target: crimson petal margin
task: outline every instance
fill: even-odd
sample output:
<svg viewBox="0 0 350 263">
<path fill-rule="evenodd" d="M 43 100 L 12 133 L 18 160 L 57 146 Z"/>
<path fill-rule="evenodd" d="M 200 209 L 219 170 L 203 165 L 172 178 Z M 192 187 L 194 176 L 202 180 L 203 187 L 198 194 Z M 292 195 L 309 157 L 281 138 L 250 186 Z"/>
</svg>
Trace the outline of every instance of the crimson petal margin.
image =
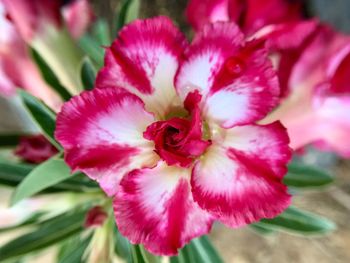
<svg viewBox="0 0 350 263">
<path fill-rule="evenodd" d="M 140 170 L 136 170 L 128 174 L 121 182 L 121 187 L 114 199 L 114 208 L 117 225 L 121 233 L 125 236 L 133 243 L 137 244 L 142 243 L 151 253 L 162 255 L 177 255 L 179 247 L 180 249 L 193 238 L 209 233 L 213 221 L 212 217 L 195 203 L 192 198 L 189 180 L 191 170 L 168 166 L 164 162 L 160 162 L 156 167 L 151 169 L 147 168 Z"/>
<path fill-rule="evenodd" d="M 209 122 L 213 121 L 225 128 L 252 123 L 261 119 L 277 105 L 280 93 L 277 76 L 267 55 L 267 51 L 263 47 L 263 43 L 255 42 L 245 43 L 243 35 L 235 23 L 225 22 L 217 22 L 217 23 L 205 26 L 201 32 L 197 34 L 192 44 L 187 51 L 176 75 L 175 84 L 178 94 L 184 100 L 189 92 L 197 90 L 202 94 L 203 98 L 202 112 L 204 116 Z M 242 62 L 242 69 L 239 75 L 231 75 L 225 72 L 228 59 L 235 59 Z"/>
<path fill-rule="evenodd" d="M 276 216 L 289 206 L 291 197 L 287 192 L 287 188 L 282 182 L 283 177 L 287 170 L 286 165 L 292 155 L 288 145 L 289 140 L 286 131 L 279 122 L 264 126 L 253 125 L 237 127 L 227 130 L 222 143 L 213 144 L 207 151 L 204 157 L 196 163 L 192 173 L 191 182 L 194 200 L 198 203 L 201 208 L 208 211 L 223 223 L 231 227 L 240 227 L 258 221 L 263 218 L 272 218 Z"/>
<path fill-rule="evenodd" d="M 158 159 L 157 155 L 153 151 L 153 144 L 143 138 L 143 132 L 149 124 L 154 121 L 153 115 L 144 110 L 144 105 L 140 99 L 134 95 L 122 89 L 113 88 L 100 90 L 96 89 L 84 92 L 79 95 L 72 98 L 69 102 L 65 103 L 57 118 L 57 125 L 55 133 L 55 137 L 62 145 L 65 151 L 65 159 L 69 166 L 74 170 L 79 170 L 85 173 L 91 178 L 97 180 L 104 191 L 109 195 L 114 195 L 121 177 L 126 173 L 134 169 L 155 165 Z"/>
<path fill-rule="evenodd" d="M 96 87 L 101 88 L 120 86 L 139 96 L 145 103 L 146 109 L 151 112 L 155 113 L 160 117 L 164 117 L 168 112 L 170 107 L 181 103 L 177 97 L 173 83 L 175 74 L 178 68 L 179 60 L 187 44 L 185 37 L 175 26 L 169 18 L 163 17 L 150 18 L 152 19 L 137 20 L 124 27 L 121 31 L 111 47 L 107 49 L 105 59 L 105 66 L 97 76 Z"/>
</svg>

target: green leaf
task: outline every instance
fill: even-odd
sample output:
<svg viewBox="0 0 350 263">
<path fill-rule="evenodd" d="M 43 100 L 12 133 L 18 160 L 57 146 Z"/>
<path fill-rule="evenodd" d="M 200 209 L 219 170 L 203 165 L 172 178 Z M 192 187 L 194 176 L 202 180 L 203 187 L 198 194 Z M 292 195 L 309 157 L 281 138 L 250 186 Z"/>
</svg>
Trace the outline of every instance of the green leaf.
<svg viewBox="0 0 350 263">
<path fill-rule="evenodd" d="M 213 263 L 223 263 L 223 261 L 216 250 L 213 246 L 207 236 L 202 236 L 202 237 L 194 239 L 186 246 L 180 251 L 179 256 L 169 258 L 171 263 L 184 263 L 190 262 Z"/>
<path fill-rule="evenodd" d="M 262 235 L 268 235 L 272 234 L 276 232 L 274 229 L 270 228 L 267 227 L 263 225 L 258 222 L 259 223 L 250 224 L 249 227 L 255 232 Z"/>
<path fill-rule="evenodd" d="M 17 134 L 0 134 L 0 147 L 16 147 L 19 142 L 21 135 Z"/>
<path fill-rule="evenodd" d="M 132 246 L 133 246 L 126 238 L 121 235 L 117 228 L 118 227 L 114 227 L 114 247 L 115 253 L 126 261 L 126 262 L 131 263 L 133 259 L 132 256 Z"/>
<path fill-rule="evenodd" d="M 145 249 L 144 247 L 140 245 L 139 248 L 140 251 L 142 256 L 145 263 L 160 263 L 160 257 L 156 256 L 152 254 L 146 250 Z"/>
<path fill-rule="evenodd" d="M 181 249 L 180 251 L 178 255 L 179 256 L 170 257 L 170 263 L 181 263 L 196 262 L 193 254 L 190 247 L 189 248 L 188 245 Z"/>
<path fill-rule="evenodd" d="M 15 258 L 50 246 L 56 243 L 64 240 L 82 231 L 84 228 L 83 226 L 86 212 L 86 208 L 79 211 L 69 212 L 58 216 L 48 220 L 42 223 L 39 228 L 33 231 L 27 233 L 11 241 L 4 245 L 0 249 L 0 260 L 4 261 L 11 258 Z"/>
<path fill-rule="evenodd" d="M 142 254 L 140 250 L 140 246 L 136 245 L 131 245 L 132 251 L 132 263 L 147 263 L 144 259 Z"/>
<path fill-rule="evenodd" d="M 98 40 L 99 44 L 103 46 L 107 46 L 111 44 L 110 29 L 108 24 L 106 20 L 102 18 L 100 18 L 94 24 L 92 29 L 94 37 Z"/>
<path fill-rule="evenodd" d="M 139 13 L 141 4 L 140 0 L 132 0 L 129 2 L 131 2 L 127 9 L 126 15 L 125 18 L 125 24 L 129 23 L 134 20 L 138 18 L 139 17 Z"/>
<path fill-rule="evenodd" d="M 84 253 L 86 250 L 91 240 L 91 235 L 86 238 L 82 240 L 81 239 L 80 235 L 76 236 L 78 237 L 74 237 L 69 240 L 62 246 L 59 255 L 58 259 L 58 263 L 84 263 L 83 259 Z"/>
<path fill-rule="evenodd" d="M 96 75 L 96 70 L 91 61 L 88 57 L 85 57 L 82 62 L 81 69 L 81 77 L 83 85 L 85 90 L 92 90 L 94 86 Z"/>
<path fill-rule="evenodd" d="M 47 188 L 65 180 L 73 176 L 72 175 L 69 168 L 62 159 L 51 158 L 38 166 L 31 171 L 18 186 L 14 192 L 11 200 L 11 204 L 13 205 L 26 198 L 30 197 L 39 192 Z"/>
<path fill-rule="evenodd" d="M 27 218 L 23 221 L 15 225 L 6 227 L 0 228 L 0 233 L 2 233 L 14 230 L 19 228 L 22 227 L 34 224 L 38 222 L 43 216 L 46 213 L 40 212 L 36 212 Z"/>
<path fill-rule="evenodd" d="M 124 0 L 122 1 L 121 2 L 121 6 L 119 12 L 117 12 L 116 17 L 116 33 L 118 33 L 121 28 L 126 24 L 126 20 L 127 14 L 129 7 L 131 4 L 132 0 Z"/>
<path fill-rule="evenodd" d="M 93 38 L 88 34 L 85 34 L 84 36 L 80 38 L 79 43 L 79 45 L 88 56 L 95 62 L 99 69 L 103 66 L 104 56 L 104 48 Z"/>
<path fill-rule="evenodd" d="M 0 184 L 8 186 L 16 187 L 36 166 L 22 163 L 16 163 L 0 158 Z M 84 174 L 79 173 L 64 181 L 45 189 L 43 192 L 48 193 L 64 191 L 81 192 L 88 191 L 86 190 L 98 188 L 97 183 L 91 180 Z"/>
<path fill-rule="evenodd" d="M 324 234 L 334 230 L 336 227 L 335 223 L 326 218 L 317 215 L 291 206 L 285 212 L 278 216 L 272 219 L 262 219 L 259 223 L 260 226 L 277 230 L 280 230 L 292 233 L 304 235 L 309 235 Z"/>
<path fill-rule="evenodd" d="M 141 5 L 140 0 L 125 0 L 121 1 L 121 6 L 118 13 L 116 15 L 116 29 L 114 30 L 115 34 L 116 35 L 124 25 L 131 22 L 139 17 L 140 3 Z"/>
<path fill-rule="evenodd" d="M 285 176 L 283 180 L 285 184 L 291 187 L 301 189 L 305 189 L 325 186 L 331 184 L 334 180 L 333 176 L 332 176 L 325 171 L 315 167 L 307 165 L 297 164 L 290 164 L 288 167 L 288 172 L 286 176 Z"/>
<path fill-rule="evenodd" d="M 18 183 L 23 180 L 24 177 L 31 172 L 34 167 L 33 165 L 30 165 L 18 163 L 12 163 L 7 160 L 0 159 L 0 184 L 10 186 L 17 186 Z"/>
<path fill-rule="evenodd" d="M 59 94 L 64 101 L 70 100 L 71 96 L 71 95 L 65 87 L 61 85 L 60 81 L 59 80 L 55 74 L 44 60 L 39 54 L 38 52 L 33 49 L 31 49 L 32 56 L 34 60 L 37 65 L 40 72 L 45 81 Z"/>
<path fill-rule="evenodd" d="M 34 120 L 38 125 L 45 136 L 58 150 L 62 150 L 59 144 L 54 138 L 54 133 L 56 124 L 55 123 L 56 118 L 55 113 L 51 110 L 43 103 L 35 97 L 23 90 L 19 89 L 18 92 L 26 108 Z"/>
</svg>

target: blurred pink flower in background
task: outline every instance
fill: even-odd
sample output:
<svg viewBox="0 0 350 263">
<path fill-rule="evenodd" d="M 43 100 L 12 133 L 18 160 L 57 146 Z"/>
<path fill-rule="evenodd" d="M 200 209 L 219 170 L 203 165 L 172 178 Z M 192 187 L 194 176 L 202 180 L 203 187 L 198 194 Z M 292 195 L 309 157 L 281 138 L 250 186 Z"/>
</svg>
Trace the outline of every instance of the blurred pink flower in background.
<svg viewBox="0 0 350 263">
<path fill-rule="evenodd" d="M 65 1 L 59 0 L 52 0 L 48 1 L 36 0 L 29 1 L 25 0 L 0 0 L 3 4 L 5 9 L 4 13 L 14 26 L 19 34 L 17 37 L 22 39 L 30 46 L 35 49 L 55 73 L 62 85 L 66 87 L 73 95 L 82 90 L 82 84 L 79 75 L 82 56 L 81 50 L 77 46 L 73 38 L 77 39 L 83 34 L 92 21 L 94 17 L 91 9 L 88 0 L 81 0 L 71 1 L 68 5 L 63 5 Z M 23 66 L 22 71 L 27 67 Z M 15 61 L 20 60 L 16 57 Z"/>
<path fill-rule="evenodd" d="M 350 158 L 350 142 L 348 139 L 350 131 L 350 36 L 345 35 L 337 32 L 325 25 L 318 24 L 310 34 L 302 41 L 298 47 L 292 50 L 286 50 L 281 53 L 279 65 L 279 78 L 283 89 L 285 90 L 280 107 L 275 110 L 267 119 L 267 121 L 281 120 L 283 124 L 287 127 L 291 140 L 291 145 L 293 149 L 298 149 L 308 144 L 313 143 L 321 149 L 333 151 L 346 158 Z"/>
<path fill-rule="evenodd" d="M 20 34 L 25 41 L 30 42 L 36 34 L 41 34 L 41 31 L 45 31 L 47 26 L 53 26 L 58 28 L 63 26 L 64 22 L 68 25 L 68 29 L 75 38 L 80 37 L 84 32 L 94 17 L 92 10 L 87 0 L 78 0 L 72 1 L 68 4 L 64 6 L 64 1 L 60 0 L 52 0 L 48 1 L 36 0 L 1 0 L 5 5 L 11 20 L 16 26 Z"/>
<path fill-rule="evenodd" d="M 94 228 L 99 227 L 103 225 L 105 221 L 108 217 L 107 213 L 104 210 L 101 206 L 95 206 L 89 210 L 86 216 L 84 226 L 87 228 Z"/>
<path fill-rule="evenodd" d="M 57 149 L 42 135 L 40 134 L 38 135 L 31 135 L 20 137 L 20 141 L 15 150 L 15 155 L 16 155 L 26 162 L 38 164 L 43 162 L 58 153 Z"/>
<path fill-rule="evenodd" d="M 7 96 L 11 96 L 15 94 L 16 88 L 22 88 L 41 99 L 51 107 L 57 111 L 60 105 L 60 100 L 57 94 L 48 87 L 42 78 L 36 66 L 32 61 L 27 49 L 25 42 L 21 38 L 13 24 L 9 21 L 2 3 L 0 1 L 0 95 Z"/>
<path fill-rule="evenodd" d="M 237 23 L 245 34 L 250 35 L 254 33 L 266 25 L 297 21 L 302 18 L 301 12 L 302 0 L 289 1 L 287 0 L 209 0 L 190 0 L 186 10 L 187 19 L 196 31 L 209 22 L 224 21 L 232 21 Z"/>
<path fill-rule="evenodd" d="M 77 39 L 78 38 L 83 35 L 95 17 L 88 0 L 76 0 L 63 7 L 63 16 L 66 23 L 69 31 L 72 36 Z"/>
</svg>

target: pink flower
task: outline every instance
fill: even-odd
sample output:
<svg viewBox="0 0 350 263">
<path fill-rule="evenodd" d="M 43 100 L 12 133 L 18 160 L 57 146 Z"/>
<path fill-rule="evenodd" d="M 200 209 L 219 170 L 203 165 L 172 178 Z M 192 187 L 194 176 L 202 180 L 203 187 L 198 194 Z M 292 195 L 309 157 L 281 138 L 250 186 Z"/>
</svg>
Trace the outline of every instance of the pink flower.
<svg viewBox="0 0 350 263">
<path fill-rule="evenodd" d="M 280 120 L 287 127 L 291 142 L 292 148 L 298 149 L 308 144 L 313 143 L 322 149 L 334 151 L 344 157 L 350 158 L 350 144 L 347 139 L 350 133 L 350 86 L 348 82 L 350 71 L 350 37 L 336 32 L 332 29 L 324 25 L 318 24 L 305 40 L 300 43 L 299 47 L 291 51 L 282 53 L 279 65 L 279 77 L 286 96 L 280 107 L 267 118 L 267 122 L 270 121 Z"/>
<path fill-rule="evenodd" d="M 91 23 L 95 17 L 92 9 L 90 5 L 88 0 L 76 0 L 71 3 L 65 6 L 63 10 L 63 16 L 65 20 L 69 30 L 72 36 L 77 39 L 84 34 Z"/>
<path fill-rule="evenodd" d="M 195 37 L 191 46 L 170 20 L 164 17 L 135 21 L 124 28 L 110 48 L 106 50 L 105 67 L 99 72 L 94 90 L 81 93 L 65 104 L 57 118 L 56 138 L 64 148 L 66 161 L 73 170 L 79 170 L 98 181 L 103 190 L 110 196 L 114 196 L 114 208 L 116 221 L 120 232 L 133 243 L 141 243 L 154 254 L 173 255 L 193 238 L 208 233 L 215 219 L 231 227 L 240 227 L 264 218 L 272 218 L 282 212 L 290 203 L 290 196 L 282 182 L 291 153 L 288 146 L 289 140 L 284 127 L 277 122 L 265 126 L 254 124 L 278 104 L 279 88 L 277 79 L 265 50 L 259 42 L 245 42 L 243 35 L 234 23 L 218 23 L 206 26 Z"/>
<path fill-rule="evenodd" d="M 106 212 L 104 211 L 102 207 L 98 206 L 95 206 L 89 210 L 86 216 L 85 222 L 84 225 L 87 228 L 94 228 L 102 226 L 108 216 Z"/>
<path fill-rule="evenodd" d="M 26 162 L 39 164 L 45 161 L 53 156 L 58 153 L 57 149 L 42 135 L 31 135 L 21 137 L 18 145 L 15 150 L 15 155 L 16 155 Z"/>
<path fill-rule="evenodd" d="M 38 70 L 32 61 L 27 51 L 27 48 L 24 42 L 20 37 L 16 29 L 6 17 L 6 14 L 3 6 L 0 2 L 0 80 L 0 95 L 5 96 L 10 96 L 15 94 L 16 88 L 22 88 L 43 100 L 52 108 L 58 110 L 61 103 L 59 98 L 44 82 Z"/>
<path fill-rule="evenodd" d="M 288 22 L 294 22 L 300 20 L 301 16 L 301 10 L 302 0 L 297 0 L 293 1 L 287 0 L 218 0 L 191 0 L 188 5 L 186 12 L 186 15 L 188 20 L 195 30 L 198 30 L 208 22 L 212 23 L 218 21 L 232 21 L 237 23 L 245 33 L 250 34 L 254 33 L 266 25 L 283 23 Z"/>
<path fill-rule="evenodd" d="M 61 15 L 61 8 L 63 7 L 64 1 L 60 0 L 52 0 L 48 1 L 36 0 L 2 0 L 11 19 L 18 29 L 22 37 L 28 42 L 38 33 L 44 30 L 47 26 L 51 25 L 58 28 L 63 26 L 63 21 Z M 78 38 L 84 31 L 92 20 L 93 16 L 92 12 L 87 0 L 76 0 L 64 7 L 64 11 L 67 24 L 72 36 Z"/>
</svg>

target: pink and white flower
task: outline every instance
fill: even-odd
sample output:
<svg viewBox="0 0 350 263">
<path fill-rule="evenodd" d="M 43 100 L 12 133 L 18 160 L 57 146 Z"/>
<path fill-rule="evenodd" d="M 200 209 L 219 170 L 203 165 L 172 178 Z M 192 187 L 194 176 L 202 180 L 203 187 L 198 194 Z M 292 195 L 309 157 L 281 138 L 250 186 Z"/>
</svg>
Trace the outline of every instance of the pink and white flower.
<svg viewBox="0 0 350 263">
<path fill-rule="evenodd" d="M 318 24 L 308 37 L 304 39 L 295 50 L 282 53 L 279 66 L 279 78 L 286 97 L 283 100 L 279 108 L 270 115 L 263 123 L 267 123 L 271 121 L 280 120 L 287 128 L 291 141 L 291 148 L 298 149 L 311 143 L 322 149 L 335 152 L 344 157 L 350 158 L 350 144 L 348 138 L 350 131 L 350 86 L 348 80 L 350 72 L 350 37 L 337 32 L 325 25 Z"/>
<path fill-rule="evenodd" d="M 302 16 L 301 12 L 302 0 L 296 0 L 292 1 L 288 0 L 218 0 L 190 0 L 186 10 L 186 18 L 196 31 L 201 29 L 206 23 L 211 23 L 219 21 L 229 21 L 236 22 L 246 34 L 251 35 L 265 26 L 275 24 L 294 22 L 300 20 Z"/>
<path fill-rule="evenodd" d="M 98 182 L 107 195 L 114 197 L 115 218 L 120 232 L 133 243 L 141 243 L 154 254 L 173 255 L 193 238 L 208 233 L 215 219 L 231 227 L 240 227 L 264 218 L 272 218 L 282 212 L 290 203 L 290 196 L 282 182 L 291 153 L 288 146 L 289 140 L 284 127 L 278 122 L 267 125 L 256 125 L 278 102 L 280 92 L 277 78 L 265 50 L 259 41 L 246 42 L 238 27 L 232 23 L 218 23 L 206 26 L 195 37 L 191 45 L 169 19 L 161 17 L 151 19 L 137 20 L 124 28 L 112 45 L 106 52 L 105 67 L 98 73 L 95 90 L 83 92 L 66 103 L 57 117 L 56 137 L 65 149 L 65 160 L 73 170 L 80 170 Z"/>
</svg>

